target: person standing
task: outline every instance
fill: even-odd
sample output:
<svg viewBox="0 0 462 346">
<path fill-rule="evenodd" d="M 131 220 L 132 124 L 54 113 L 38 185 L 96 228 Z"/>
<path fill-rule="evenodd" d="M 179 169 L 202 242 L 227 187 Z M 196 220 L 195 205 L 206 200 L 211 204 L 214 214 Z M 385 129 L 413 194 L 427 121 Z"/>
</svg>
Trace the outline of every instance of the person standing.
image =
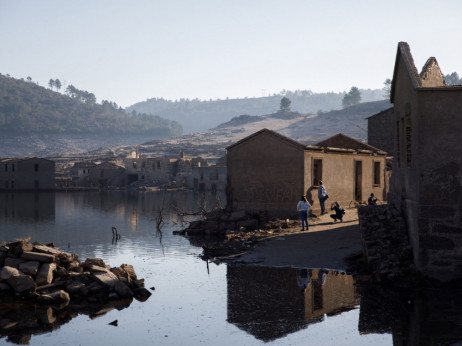
<svg viewBox="0 0 462 346">
<path fill-rule="evenodd" d="M 299 211 L 302 224 L 302 231 L 306 230 L 305 229 L 305 224 L 307 232 L 309 230 L 308 217 L 308 212 L 311 206 L 304 195 L 303 195 L 297 205 L 297 211 Z"/>
<path fill-rule="evenodd" d="M 319 181 L 318 194 L 318 196 L 321 208 L 321 215 L 326 214 L 325 207 L 325 201 L 328 197 L 328 195 L 326 192 L 325 186 L 323 185 L 323 181 Z"/>
</svg>

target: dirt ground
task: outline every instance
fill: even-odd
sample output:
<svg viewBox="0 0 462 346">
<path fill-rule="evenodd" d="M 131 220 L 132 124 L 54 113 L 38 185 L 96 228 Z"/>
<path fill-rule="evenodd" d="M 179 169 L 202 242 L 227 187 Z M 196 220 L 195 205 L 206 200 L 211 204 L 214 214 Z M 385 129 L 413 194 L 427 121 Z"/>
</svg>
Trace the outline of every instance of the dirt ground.
<svg viewBox="0 0 462 346">
<path fill-rule="evenodd" d="M 262 241 L 254 248 L 247 253 L 232 259 L 231 262 L 254 264 L 279 267 L 289 267 L 322 268 L 340 270 L 347 270 L 346 257 L 360 253 L 362 250 L 357 211 L 355 207 L 354 209 L 347 209 L 344 217 L 343 222 L 334 223 L 329 213 L 309 221 L 310 226 L 308 232 L 301 232 L 299 227 L 294 232 L 294 229 L 288 229 L 281 235 Z"/>
</svg>

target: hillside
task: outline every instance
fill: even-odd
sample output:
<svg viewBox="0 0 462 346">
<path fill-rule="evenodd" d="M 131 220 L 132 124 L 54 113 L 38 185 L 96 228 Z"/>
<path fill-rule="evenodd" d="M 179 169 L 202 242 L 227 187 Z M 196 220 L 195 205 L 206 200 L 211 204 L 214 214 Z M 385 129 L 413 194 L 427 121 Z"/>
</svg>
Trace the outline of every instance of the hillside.
<svg viewBox="0 0 462 346">
<path fill-rule="evenodd" d="M 127 108 L 128 112 L 134 110 L 138 112 L 157 114 L 165 118 L 179 122 L 183 127 L 185 133 L 192 133 L 206 130 L 217 126 L 225 122 L 234 117 L 241 115 L 258 116 L 264 114 L 269 114 L 279 110 L 281 98 L 284 96 L 290 98 L 292 111 L 303 113 L 316 113 L 319 111 L 328 111 L 341 108 L 344 93 L 314 93 L 309 90 L 287 91 L 283 90 L 280 94 L 275 94 L 271 96 L 252 98 L 217 100 L 182 99 L 173 101 L 160 98 L 152 98 L 145 101 L 137 103 Z M 360 90 L 361 94 L 362 102 L 376 101 L 383 99 L 383 90 Z"/>
<path fill-rule="evenodd" d="M 181 135 L 182 131 L 181 125 L 173 121 L 162 118 L 156 115 L 133 112 L 129 115 L 124 110 L 112 102 L 104 101 L 100 104 L 96 103 L 96 96 L 86 91 L 79 90 L 71 85 L 66 90 L 66 95 L 40 86 L 30 80 L 26 81 L 13 78 L 0 74 L 0 133 L 20 135 L 29 134 L 64 134 L 109 135 L 148 134 L 153 137 L 168 137 L 174 135 Z"/>
<path fill-rule="evenodd" d="M 385 100 L 364 103 L 336 111 L 319 114 L 300 114 L 296 117 L 292 114 L 284 119 L 280 112 L 261 116 L 244 116 L 236 117 L 225 124 L 219 125 L 214 129 L 169 139 L 152 141 L 144 143 L 138 147 L 141 154 L 156 156 L 161 155 L 177 155 L 181 149 L 187 155 L 194 156 L 198 155 L 211 160 L 225 155 L 227 146 L 264 128 L 270 129 L 296 140 L 304 144 L 314 144 L 338 133 L 343 133 L 363 141 L 367 140 L 367 122 L 366 118 L 390 107 L 390 103 Z M 124 156 L 134 150 L 135 146 L 119 146 L 97 150 L 90 154 L 97 156 Z"/>
</svg>

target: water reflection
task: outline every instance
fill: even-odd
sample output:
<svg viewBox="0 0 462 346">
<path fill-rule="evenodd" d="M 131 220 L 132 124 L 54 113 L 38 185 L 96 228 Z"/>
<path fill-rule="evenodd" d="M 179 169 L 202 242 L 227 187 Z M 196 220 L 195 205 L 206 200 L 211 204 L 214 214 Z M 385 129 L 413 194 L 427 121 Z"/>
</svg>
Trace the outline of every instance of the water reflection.
<svg viewBox="0 0 462 346">
<path fill-rule="evenodd" d="M 399 346 L 404 345 L 462 345 L 462 313 L 460 309 L 462 302 L 462 294 L 461 287 L 452 287 L 433 289 L 424 289 L 417 291 L 402 290 L 373 286 L 369 286 L 362 289 L 359 325 L 359 330 L 361 334 L 378 333 L 391 333 L 393 337 L 393 345 Z"/>
<path fill-rule="evenodd" d="M 32 336 L 51 332 L 59 328 L 64 324 L 68 323 L 74 318 L 82 314 L 87 315 L 92 319 L 102 316 L 115 309 L 120 310 L 129 307 L 133 299 L 126 299 L 124 300 L 114 301 L 103 304 L 91 304 L 85 303 L 79 304 L 73 303 L 66 306 L 51 306 L 20 303 L 4 303 L 0 304 L 0 338 L 6 338 L 7 341 L 17 344 L 29 344 Z"/>
<path fill-rule="evenodd" d="M 20 192 L 16 193 L 0 193 L 0 220 L 5 223 L 24 222 L 33 222 L 54 221 L 55 217 L 55 194 L 51 192 L 31 193 Z"/>
<path fill-rule="evenodd" d="M 227 270 L 228 304 L 227 321 L 259 339 L 266 342 L 278 339 L 305 328 L 310 324 L 322 321 L 325 314 L 332 315 L 354 308 L 359 302 L 359 296 L 356 292 L 353 277 L 340 272 L 314 269 L 276 268 L 254 266 L 228 265 Z"/>
</svg>

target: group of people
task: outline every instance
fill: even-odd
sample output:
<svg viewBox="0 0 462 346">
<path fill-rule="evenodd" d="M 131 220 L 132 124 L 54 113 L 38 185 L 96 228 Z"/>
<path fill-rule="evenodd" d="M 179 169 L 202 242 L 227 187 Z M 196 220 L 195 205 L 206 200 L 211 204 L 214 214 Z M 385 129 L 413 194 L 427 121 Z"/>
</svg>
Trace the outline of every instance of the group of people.
<svg viewBox="0 0 462 346">
<path fill-rule="evenodd" d="M 307 200 L 305 195 L 302 195 L 300 200 L 297 205 L 297 210 L 300 214 L 300 218 L 302 223 L 302 231 L 309 231 L 308 216 L 309 210 L 311 207 L 310 203 Z M 321 215 L 327 214 L 325 207 L 325 202 L 329 197 L 324 186 L 322 181 L 319 181 L 318 192 L 318 197 L 321 209 Z M 336 201 L 331 204 L 331 210 L 335 212 L 329 216 L 335 221 L 333 222 L 342 222 L 345 211 L 339 204 L 337 201 Z M 377 204 L 377 199 L 372 192 L 368 200 L 368 204 L 369 206 Z"/>
</svg>

